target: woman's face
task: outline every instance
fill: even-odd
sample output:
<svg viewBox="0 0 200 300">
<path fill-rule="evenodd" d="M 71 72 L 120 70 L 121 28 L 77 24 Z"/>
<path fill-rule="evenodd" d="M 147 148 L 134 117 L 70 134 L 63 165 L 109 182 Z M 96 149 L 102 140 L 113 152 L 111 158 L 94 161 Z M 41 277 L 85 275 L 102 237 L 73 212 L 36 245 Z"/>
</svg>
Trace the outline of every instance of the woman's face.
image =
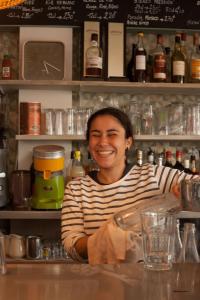
<svg viewBox="0 0 200 300">
<path fill-rule="evenodd" d="M 97 116 L 92 122 L 89 134 L 89 150 L 93 158 L 97 163 L 100 169 L 110 169 L 124 165 L 125 161 L 125 150 L 130 147 L 132 143 L 132 138 L 125 139 L 125 130 L 117 119 L 110 115 L 103 115 L 101 116 Z"/>
</svg>

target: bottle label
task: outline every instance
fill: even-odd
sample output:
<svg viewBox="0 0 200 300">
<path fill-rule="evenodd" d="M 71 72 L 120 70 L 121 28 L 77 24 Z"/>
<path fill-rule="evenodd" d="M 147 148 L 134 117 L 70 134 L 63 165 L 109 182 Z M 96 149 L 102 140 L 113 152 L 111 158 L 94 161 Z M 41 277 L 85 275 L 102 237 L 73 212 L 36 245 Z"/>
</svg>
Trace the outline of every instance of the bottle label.
<svg viewBox="0 0 200 300">
<path fill-rule="evenodd" d="M 136 70 L 146 70 L 146 56 L 144 55 L 136 55 Z"/>
<path fill-rule="evenodd" d="M 173 61 L 173 75 L 176 76 L 185 76 L 185 62 L 183 61 Z"/>
<path fill-rule="evenodd" d="M 97 56 L 93 57 L 95 56 L 89 56 L 87 59 L 86 68 L 97 68 L 102 69 L 102 58 Z"/>
<path fill-rule="evenodd" d="M 8 66 L 6 67 L 2 67 L 2 78 L 10 78 L 10 67 Z"/>
<path fill-rule="evenodd" d="M 192 79 L 200 79 L 200 59 L 192 59 L 191 66 L 191 75 Z"/>
<path fill-rule="evenodd" d="M 156 55 L 154 61 L 154 70 L 153 77 L 156 79 L 166 79 L 166 60 L 164 55 Z"/>
</svg>

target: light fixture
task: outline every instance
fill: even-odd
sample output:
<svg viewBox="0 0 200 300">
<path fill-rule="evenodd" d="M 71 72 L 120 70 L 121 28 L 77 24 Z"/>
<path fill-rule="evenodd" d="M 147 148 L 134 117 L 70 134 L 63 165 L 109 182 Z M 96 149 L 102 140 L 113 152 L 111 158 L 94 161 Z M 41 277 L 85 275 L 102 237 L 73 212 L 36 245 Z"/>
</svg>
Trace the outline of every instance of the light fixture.
<svg viewBox="0 0 200 300">
<path fill-rule="evenodd" d="M 24 2 L 26 0 L 0 0 L 0 10 L 5 9 L 10 7 L 15 6 Z"/>
</svg>

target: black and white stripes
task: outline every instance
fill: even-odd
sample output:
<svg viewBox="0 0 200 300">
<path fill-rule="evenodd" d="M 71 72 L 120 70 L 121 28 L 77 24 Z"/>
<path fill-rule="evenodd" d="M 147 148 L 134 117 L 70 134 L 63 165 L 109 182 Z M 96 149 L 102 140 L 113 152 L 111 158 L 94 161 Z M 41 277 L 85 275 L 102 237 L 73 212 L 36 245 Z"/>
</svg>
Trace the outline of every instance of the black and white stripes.
<svg viewBox="0 0 200 300">
<path fill-rule="evenodd" d="M 191 176 L 177 170 L 161 166 L 160 167 L 148 164 L 141 166 L 133 166 L 130 171 L 121 179 L 113 184 L 103 185 L 96 183 L 93 179 L 88 176 L 78 178 L 72 181 L 66 186 L 62 211 L 62 239 L 66 249 L 71 256 L 76 259 L 73 246 L 78 239 L 83 236 L 92 234 L 107 220 L 115 213 L 120 210 L 125 209 L 131 206 L 138 205 L 138 202 L 142 203 L 152 197 L 163 193 L 171 191 L 172 187 L 186 177 L 190 178 Z"/>
</svg>

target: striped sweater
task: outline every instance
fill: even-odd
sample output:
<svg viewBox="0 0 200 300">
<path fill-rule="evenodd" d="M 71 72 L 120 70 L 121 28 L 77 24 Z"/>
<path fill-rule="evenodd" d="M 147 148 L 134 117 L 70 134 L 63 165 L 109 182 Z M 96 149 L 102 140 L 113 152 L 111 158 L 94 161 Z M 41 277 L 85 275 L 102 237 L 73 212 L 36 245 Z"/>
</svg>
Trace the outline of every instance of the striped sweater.
<svg viewBox="0 0 200 300">
<path fill-rule="evenodd" d="M 89 176 L 80 177 L 68 183 L 65 190 L 62 212 L 62 240 L 65 248 L 71 257 L 78 260 L 74 245 L 78 239 L 86 235 L 91 235 L 107 220 L 115 213 L 120 210 L 128 208 L 139 202 L 142 203 L 155 196 L 161 194 L 171 191 L 172 187 L 185 178 L 191 178 L 191 175 L 186 174 L 177 170 L 162 166 L 158 166 L 147 164 L 140 166 L 133 166 L 129 172 L 121 179 L 114 183 L 106 185 L 102 185 L 96 182 Z"/>
</svg>

